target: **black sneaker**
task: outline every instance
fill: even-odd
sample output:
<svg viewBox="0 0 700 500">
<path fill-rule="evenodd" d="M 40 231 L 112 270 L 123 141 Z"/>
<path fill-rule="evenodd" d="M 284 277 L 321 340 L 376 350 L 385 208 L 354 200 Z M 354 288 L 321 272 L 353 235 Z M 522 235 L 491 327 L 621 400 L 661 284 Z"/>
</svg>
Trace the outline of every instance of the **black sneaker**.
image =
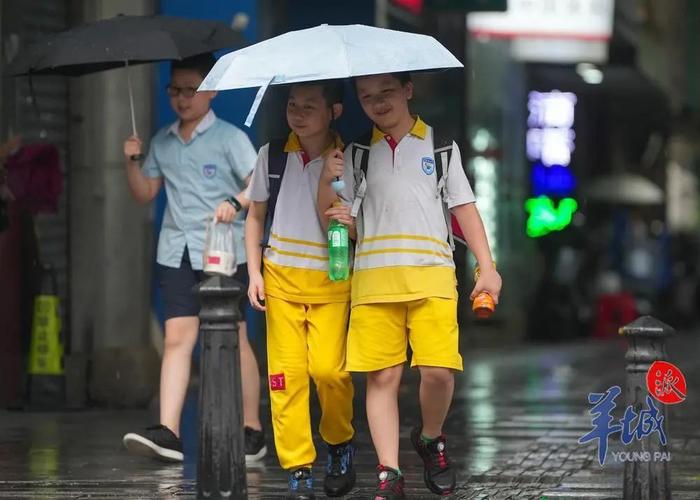
<svg viewBox="0 0 700 500">
<path fill-rule="evenodd" d="M 246 426 L 244 429 L 244 437 L 245 459 L 246 463 L 254 463 L 265 457 L 267 450 L 265 443 L 264 434 L 263 430 L 256 430 Z"/>
<path fill-rule="evenodd" d="M 337 445 L 328 445 L 328 460 L 326 470 L 326 476 L 324 480 L 324 490 L 327 496 L 332 497 L 337 497 L 342 496 L 349 492 L 354 486 L 356 478 L 356 473 L 354 467 L 354 459 L 355 449 L 351 442 L 349 441 L 345 443 Z"/>
<path fill-rule="evenodd" d="M 292 470 L 289 472 L 287 499 L 304 500 L 312 500 L 316 498 L 313 491 L 313 479 L 311 469 L 305 467 Z"/>
<path fill-rule="evenodd" d="M 419 426 L 413 429 L 411 433 L 411 441 L 414 447 L 424 462 L 424 480 L 426 485 L 430 491 L 438 495 L 448 495 L 454 490 L 456 482 L 456 474 L 454 469 L 451 465 L 446 452 L 446 437 L 442 435 L 426 443 L 421 437 L 422 428 Z"/>
<path fill-rule="evenodd" d="M 377 468 L 379 483 L 375 491 L 373 498 L 375 500 L 398 500 L 405 499 L 404 488 L 404 476 L 397 470 L 380 464 Z"/>
<path fill-rule="evenodd" d="M 147 428 L 144 434 L 130 433 L 123 436 L 123 444 L 129 452 L 167 462 L 183 462 L 182 444 L 181 441 L 168 427 L 161 425 L 155 425 Z"/>
</svg>

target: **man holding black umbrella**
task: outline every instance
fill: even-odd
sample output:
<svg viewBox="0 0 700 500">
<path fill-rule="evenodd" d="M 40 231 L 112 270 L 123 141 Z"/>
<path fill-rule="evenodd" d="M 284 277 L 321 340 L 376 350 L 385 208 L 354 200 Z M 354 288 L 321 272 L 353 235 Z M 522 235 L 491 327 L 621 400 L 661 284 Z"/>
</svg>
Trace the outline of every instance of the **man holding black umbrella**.
<svg viewBox="0 0 700 500">
<path fill-rule="evenodd" d="M 157 263 L 166 316 L 164 352 L 161 368 L 160 403 L 160 423 L 141 433 L 126 433 L 123 441 L 129 451 L 166 461 L 181 461 L 183 457 L 179 430 L 180 418 L 189 379 L 192 352 L 197 340 L 199 325 L 199 302 L 191 289 L 203 278 L 203 256 L 206 218 L 214 212 L 219 221 L 234 223 L 236 250 L 239 262 L 236 278 L 247 286 L 247 270 L 243 240 L 243 220 L 235 217 L 250 204 L 242 193 L 248 182 L 256 160 L 256 152 L 246 134 L 234 126 L 216 117 L 209 105 L 217 92 L 195 92 L 216 60 L 207 54 L 173 62 L 170 82 L 167 89 L 171 105 L 179 119 L 170 126 L 160 130 L 153 138 L 143 166 L 137 161 L 142 152 L 142 141 L 135 135 L 126 140 L 124 146 L 128 183 L 133 196 L 139 203 L 148 203 L 156 197 L 164 183 L 168 199 L 158 246 Z M 239 323 L 243 392 L 246 461 L 259 460 L 267 453 L 259 417 L 260 380 L 256 359 L 247 338 L 245 320 Z M 248 301 L 242 300 L 240 306 L 243 319 Z"/>
</svg>

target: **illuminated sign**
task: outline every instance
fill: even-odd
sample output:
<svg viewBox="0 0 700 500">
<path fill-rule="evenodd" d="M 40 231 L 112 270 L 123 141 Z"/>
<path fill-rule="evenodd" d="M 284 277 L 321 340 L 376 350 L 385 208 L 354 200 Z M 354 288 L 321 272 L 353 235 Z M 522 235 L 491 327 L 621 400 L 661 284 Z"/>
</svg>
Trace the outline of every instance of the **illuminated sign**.
<svg viewBox="0 0 700 500">
<path fill-rule="evenodd" d="M 569 168 L 559 165 L 554 165 L 550 167 L 544 166 L 540 161 L 533 165 L 531 172 L 531 180 L 533 195 L 537 197 L 549 194 L 564 197 L 572 193 L 576 187 L 576 180 L 573 174 Z"/>
<path fill-rule="evenodd" d="M 521 37 L 540 38 L 576 39 L 588 41 L 608 41 L 612 35 L 614 0 L 509 0 L 507 11 L 502 13 L 478 13 L 468 15 L 468 29 L 472 34 L 495 36 L 510 38 Z"/>
<path fill-rule="evenodd" d="M 602 63 L 608 59 L 608 43 L 612 34 L 614 7 L 614 0 L 508 0 L 507 12 L 500 13 L 477 13 L 467 15 L 467 28 L 471 35 L 478 38 L 508 38 L 511 55 L 517 61 L 567 63 Z"/>
<path fill-rule="evenodd" d="M 528 199 L 525 204 L 525 209 L 529 214 L 526 230 L 528 236 L 535 238 L 563 229 L 571 223 L 573 214 L 579 206 L 575 199 L 570 197 L 576 187 L 576 179 L 569 167 L 575 147 L 575 133 L 572 129 L 574 123 L 575 107 L 578 98 L 572 93 L 554 90 L 550 92 L 530 92 L 528 98 L 528 129 L 526 133 L 526 154 L 531 163 L 531 181 L 533 198 Z M 552 197 L 563 198 L 556 204 Z"/>
<path fill-rule="evenodd" d="M 391 0 L 391 3 L 408 11 L 416 15 L 421 14 L 424 5 L 433 10 L 450 10 L 476 12 L 477 11 L 488 11 L 503 12 L 507 10 L 507 0 L 409 0 Z"/>
<path fill-rule="evenodd" d="M 474 193 L 476 200 L 477 207 L 484 223 L 486 234 L 491 248 L 493 260 L 497 260 L 497 256 L 499 252 L 498 248 L 499 244 L 497 238 L 498 219 L 497 202 L 497 178 L 496 163 L 493 159 L 480 156 L 476 156 L 473 160 L 474 176 Z"/>
<path fill-rule="evenodd" d="M 529 237 L 534 238 L 544 236 L 553 231 L 558 231 L 563 229 L 571 223 L 573 215 L 578 207 L 577 201 L 572 198 L 565 198 L 560 201 L 557 207 L 554 206 L 554 201 L 545 195 L 540 197 L 528 199 L 525 204 L 525 210 L 530 214 L 527 221 L 526 233 Z"/>
<path fill-rule="evenodd" d="M 423 7 L 423 0 L 391 0 L 391 3 L 412 13 L 413 14 L 417 15 L 421 14 Z"/>
<path fill-rule="evenodd" d="M 499 252 L 498 227 L 498 160 L 489 151 L 494 141 L 493 135 L 485 128 L 478 128 L 472 140 L 472 148 L 475 154 L 470 163 L 474 179 L 473 188 L 477 207 L 483 221 L 485 230 L 490 246 L 493 259 L 497 261 Z"/>
</svg>

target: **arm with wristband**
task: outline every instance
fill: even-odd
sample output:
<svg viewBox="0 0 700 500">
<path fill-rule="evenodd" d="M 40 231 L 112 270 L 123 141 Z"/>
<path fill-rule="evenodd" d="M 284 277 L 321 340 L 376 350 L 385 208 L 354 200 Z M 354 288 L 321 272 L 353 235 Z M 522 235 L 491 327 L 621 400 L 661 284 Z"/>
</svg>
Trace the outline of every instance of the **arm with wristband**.
<svg viewBox="0 0 700 500">
<path fill-rule="evenodd" d="M 217 221 L 228 223 L 232 222 L 239 213 L 249 208 L 251 202 L 245 196 L 245 189 L 238 194 L 227 198 L 219 204 L 216 210 L 215 215 Z M 250 181 L 250 176 L 245 179 L 246 188 Z"/>
</svg>

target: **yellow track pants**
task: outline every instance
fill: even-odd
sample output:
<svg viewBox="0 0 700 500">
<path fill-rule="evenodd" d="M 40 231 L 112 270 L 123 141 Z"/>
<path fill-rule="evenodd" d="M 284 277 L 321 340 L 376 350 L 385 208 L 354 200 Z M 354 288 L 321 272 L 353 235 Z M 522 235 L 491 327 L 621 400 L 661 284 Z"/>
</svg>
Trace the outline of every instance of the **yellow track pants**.
<svg viewBox="0 0 700 500">
<path fill-rule="evenodd" d="M 273 429 L 276 449 L 281 468 L 289 469 L 313 464 L 316 454 L 312 438 L 309 398 L 310 378 L 314 380 L 322 412 L 319 430 L 324 441 L 330 444 L 339 444 L 350 440 L 354 433 L 352 425 L 354 391 L 350 374 L 344 369 L 349 308 L 349 302 L 316 304 L 294 303 L 267 295 L 266 300 L 267 344 L 269 383 Z"/>
</svg>

